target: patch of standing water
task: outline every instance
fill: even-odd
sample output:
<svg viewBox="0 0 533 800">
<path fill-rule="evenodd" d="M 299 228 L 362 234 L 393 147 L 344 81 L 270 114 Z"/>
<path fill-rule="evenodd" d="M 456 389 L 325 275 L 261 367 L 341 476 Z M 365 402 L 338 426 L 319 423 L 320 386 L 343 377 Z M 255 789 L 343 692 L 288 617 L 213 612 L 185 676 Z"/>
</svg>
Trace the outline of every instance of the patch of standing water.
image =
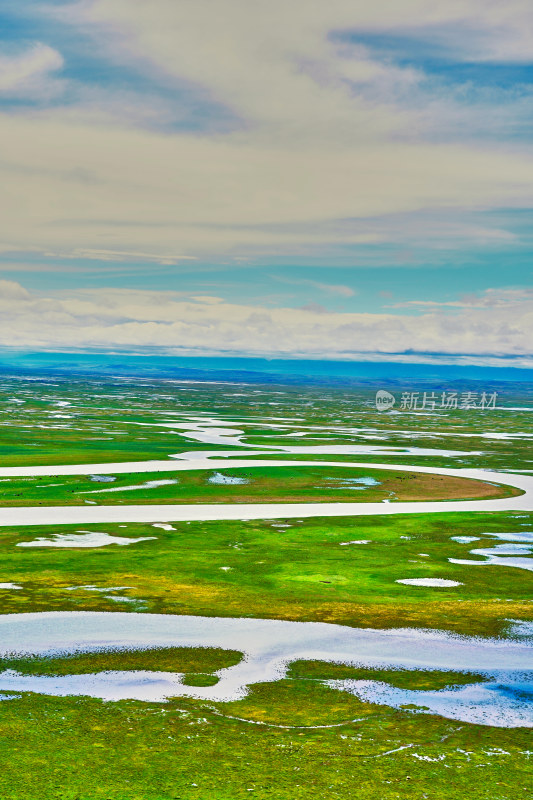
<svg viewBox="0 0 533 800">
<path fill-rule="evenodd" d="M 144 541 L 153 540 L 158 537 L 141 537 L 137 538 L 115 537 L 103 532 L 85 532 L 81 531 L 74 534 L 53 534 L 51 538 L 40 537 L 34 540 L 27 542 L 20 542 L 15 546 L 22 547 L 43 547 L 86 548 L 97 548 L 114 544 L 122 546 L 133 544 Z"/>
<path fill-rule="evenodd" d="M 19 585 L 14 583 L 7 582 L 5 583 L 0 583 L 0 589 L 9 590 L 21 590 L 24 588 L 23 587 Z"/>
<path fill-rule="evenodd" d="M 137 604 L 141 605 L 146 603 L 146 601 L 135 598 L 121 596 L 105 595 L 105 599 L 115 602 L 120 602 L 132 604 Z"/>
<path fill-rule="evenodd" d="M 455 542 L 467 544 L 480 539 L 480 537 L 470 536 L 455 536 L 450 538 Z"/>
<path fill-rule="evenodd" d="M 109 493 L 135 490 L 140 489 L 148 489 L 162 487 L 160 486 L 174 485 L 178 483 L 178 479 L 166 480 L 160 480 L 145 481 L 145 483 L 136 485 L 122 486 L 110 488 L 80 492 L 80 494 Z"/>
<path fill-rule="evenodd" d="M 451 719 L 502 727 L 533 726 L 533 698 L 527 692 L 533 681 L 533 642 L 523 635 L 522 626 L 514 624 L 513 633 L 519 638 L 510 640 L 467 637 L 439 631 L 410 629 L 372 630 L 322 623 L 240 618 L 224 618 L 125 613 L 77 612 L 46 612 L 0 616 L 0 657 L 64 656 L 70 653 L 135 650 L 175 647 L 217 647 L 243 652 L 243 658 L 237 665 L 217 671 L 218 683 L 207 688 L 183 684 L 183 674 L 146 671 L 116 671 L 64 676 L 26 675 L 10 669 L 0 673 L 0 692 L 33 692 L 55 696 L 89 696 L 110 701 L 128 699 L 163 703 L 170 697 L 185 696 L 214 701 L 233 701 L 244 697 L 252 684 L 276 681 L 284 677 L 291 661 L 316 660 L 376 669 L 433 670 L 482 674 L 485 682 L 435 691 L 401 690 L 380 681 L 328 681 L 327 686 L 352 693 L 366 701 L 397 707 L 410 703 L 418 706 L 417 713 L 435 713 Z"/>
<path fill-rule="evenodd" d="M 479 683 L 435 691 L 428 691 L 401 689 L 380 681 L 350 680 L 327 681 L 326 685 L 349 692 L 364 702 L 384 705 L 399 709 L 409 705 L 411 713 L 437 714 L 453 719 L 477 724 L 504 727 L 532 726 L 533 702 L 523 700 L 524 693 L 531 692 L 531 678 L 525 680 L 519 679 L 504 688 L 507 692 L 503 695 L 503 686 L 496 687 L 492 682 L 487 684 Z M 495 703 L 495 694 L 500 694 L 498 699 Z"/>
<path fill-rule="evenodd" d="M 227 476 L 219 472 L 215 472 L 215 473 L 207 479 L 210 484 L 221 485 L 239 485 L 248 484 L 249 482 L 247 479 L 238 477 Z"/>
<path fill-rule="evenodd" d="M 464 584 L 459 582 L 447 579 L 435 578 L 415 578 L 411 579 L 400 579 L 394 582 L 411 586 L 433 587 L 438 588 L 456 587 Z"/>
<path fill-rule="evenodd" d="M 354 545 L 360 545 L 367 544 L 371 543 L 371 540 L 351 540 L 353 541 L 341 542 L 340 544 L 341 546 Z"/>
<path fill-rule="evenodd" d="M 376 486 L 381 485 L 381 482 L 372 477 L 368 476 L 369 477 L 351 478 L 339 478 L 341 479 L 334 478 L 328 479 L 332 482 L 336 484 L 335 488 L 341 489 L 362 490 L 372 486 Z M 324 487 L 316 487 L 320 489 Z"/>
<path fill-rule="evenodd" d="M 479 566 L 496 565 L 533 571 L 533 532 L 519 532 L 505 533 L 500 532 L 496 533 L 482 533 L 482 537 L 491 537 L 506 541 L 506 543 L 487 548 L 478 548 L 468 551 L 473 555 L 484 557 L 483 561 L 468 559 L 447 559 L 451 563 L 470 566 Z M 473 541 L 481 537 L 452 537 L 457 541 L 462 540 Z"/>
<path fill-rule="evenodd" d="M 355 484 L 367 486 L 375 486 L 380 485 L 381 482 L 374 478 L 369 476 L 357 478 L 344 478 L 339 480 L 345 484 Z"/>
<path fill-rule="evenodd" d="M 511 542 L 516 542 L 529 543 L 533 544 L 533 532 L 511 532 L 510 533 L 504 532 L 491 533 L 485 532 L 480 535 L 483 536 L 488 536 L 496 538 L 504 541 Z"/>
<path fill-rule="evenodd" d="M 101 592 L 103 593 L 113 591 L 121 591 L 134 588 L 130 586 L 103 587 L 98 587 L 91 585 L 83 585 L 79 586 L 65 587 L 65 591 L 84 591 Z"/>
</svg>

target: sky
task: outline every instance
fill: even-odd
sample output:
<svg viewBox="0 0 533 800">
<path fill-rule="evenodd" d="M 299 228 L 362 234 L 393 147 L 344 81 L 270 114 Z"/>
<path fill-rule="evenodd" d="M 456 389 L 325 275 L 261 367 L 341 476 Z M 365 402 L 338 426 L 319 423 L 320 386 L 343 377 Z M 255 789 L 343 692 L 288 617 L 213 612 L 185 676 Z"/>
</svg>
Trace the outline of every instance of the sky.
<svg viewBox="0 0 533 800">
<path fill-rule="evenodd" d="M 533 227 L 533 7 L 529 0 L 449 0 L 444 4 L 428 0 L 268 0 L 82 0 L 78 2 L 0 0 L 0 182 L 3 198 L 0 220 L 0 345 L 27 349 L 328 359 L 390 359 L 533 367 L 533 285 L 531 274 Z"/>
</svg>

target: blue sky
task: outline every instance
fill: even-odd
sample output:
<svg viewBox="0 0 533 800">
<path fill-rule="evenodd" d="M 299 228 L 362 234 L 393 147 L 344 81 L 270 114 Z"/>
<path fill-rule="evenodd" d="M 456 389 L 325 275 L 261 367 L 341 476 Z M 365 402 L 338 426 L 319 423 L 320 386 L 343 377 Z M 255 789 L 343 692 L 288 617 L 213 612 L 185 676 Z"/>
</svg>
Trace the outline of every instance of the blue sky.
<svg viewBox="0 0 533 800">
<path fill-rule="evenodd" d="M 388 355 L 415 359 L 428 353 L 489 364 L 501 359 L 529 365 L 533 339 L 533 294 L 531 278 L 533 183 L 531 128 L 533 117 L 533 9 L 525 0 L 512 0 L 503 6 L 471 0 L 437 6 L 429 0 L 381 0 L 373 5 L 351 0 L 273 2 L 261 7 L 239 0 L 181 0 L 90 0 L 21 4 L 8 1 L 0 5 L 0 177 L 7 199 L 0 237 L 0 344 L 39 348 L 161 348 L 161 352 L 355 358 Z"/>
</svg>

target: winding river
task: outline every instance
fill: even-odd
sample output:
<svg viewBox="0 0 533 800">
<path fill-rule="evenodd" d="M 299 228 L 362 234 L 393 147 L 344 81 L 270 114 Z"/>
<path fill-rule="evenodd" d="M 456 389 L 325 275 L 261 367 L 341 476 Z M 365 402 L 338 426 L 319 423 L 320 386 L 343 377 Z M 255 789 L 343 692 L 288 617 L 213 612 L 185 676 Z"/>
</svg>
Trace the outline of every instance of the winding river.
<svg viewBox="0 0 533 800">
<path fill-rule="evenodd" d="M 417 670 L 451 670 L 481 674 L 484 680 L 436 691 L 398 689 L 381 680 L 328 680 L 328 686 L 350 692 L 362 700 L 399 708 L 407 704 L 415 705 L 414 713 L 435 713 L 454 720 L 506 727 L 533 726 L 533 701 L 529 688 L 533 680 L 533 648 L 531 632 L 525 624 L 514 625 L 515 639 L 478 639 L 436 631 L 409 629 L 383 630 L 360 629 L 328 624 L 258 619 L 235 619 L 146 614 L 85 612 L 48 612 L 0 616 L 0 655 L 58 655 L 72 652 L 181 646 L 219 647 L 241 651 L 244 657 L 236 666 L 218 671 L 218 684 L 208 687 L 186 686 L 181 673 L 155 672 L 107 672 L 79 675 L 53 676 L 24 675 L 8 669 L 0 673 L 0 700 L 12 699 L 13 692 L 30 691 L 59 696 L 82 695 L 111 700 L 130 699 L 163 702 L 170 697 L 185 696 L 214 701 L 236 700 L 246 695 L 251 684 L 282 679 L 291 661 L 309 659 L 369 667 Z M 508 498 L 461 501 L 366 503 L 290 503 L 86 506 L 66 507 L 21 507 L 0 509 L 0 526 L 55 525 L 126 522 L 158 523 L 199 520 L 235 520 L 489 511 L 533 511 L 533 476 L 476 469 L 428 467 L 388 464 L 221 458 L 221 453 L 186 454 L 187 458 L 137 462 L 0 468 L 1 478 L 17 477 L 162 472 L 302 466 L 378 469 L 451 476 L 512 486 L 524 493 Z"/>
<path fill-rule="evenodd" d="M 477 469 L 410 466 L 404 465 L 360 462 L 310 461 L 291 461 L 258 459 L 200 458 L 195 460 L 180 461 L 162 460 L 97 464 L 0 468 L 0 478 L 15 477 L 134 473 L 151 472 L 172 472 L 188 470 L 247 469 L 253 467 L 311 466 L 374 469 L 443 475 L 490 482 L 514 487 L 522 490 L 523 494 L 508 498 L 453 501 L 431 501 L 376 503 L 271 503 L 237 504 L 186 504 L 54 507 L 54 506 L 0 508 L 0 526 L 83 524 L 189 521 L 216 520 L 237 520 L 353 516 L 392 514 L 491 511 L 533 511 L 533 476 Z"/>
</svg>

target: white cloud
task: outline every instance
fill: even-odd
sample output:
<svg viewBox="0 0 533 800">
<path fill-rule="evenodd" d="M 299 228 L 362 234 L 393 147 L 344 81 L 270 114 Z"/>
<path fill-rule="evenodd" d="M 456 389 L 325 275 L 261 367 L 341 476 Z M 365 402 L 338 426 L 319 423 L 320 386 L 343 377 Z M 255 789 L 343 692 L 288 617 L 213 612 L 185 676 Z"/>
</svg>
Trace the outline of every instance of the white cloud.
<svg viewBox="0 0 533 800">
<path fill-rule="evenodd" d="M 329 294 L 336 295 L 347 298 L 352 297 L 356 294 L 355 290 L 348 286 L 340 284 L 327 284 L 319 282 L 311 281 L 310 284 L 316 288 L 320 290 Z"/>
<path fill-rule="evenodd" d="M 0 96 L 14 96 L 26 98 L 47 99 L 60 90 L 60 83 L 52 77 L 53 73 L 61 69 L 63 65 L 63 58 L 58 51 L 42 43 L 36 43 L 23 52 L 15 55 L 4 55 L 0 53 Z"/>
<path fill-rule="evenodd" d="M 305 286 L 312 287 L 328 294 L 335 295 L 347 298 L 355 296 L 357 292 L 351 287 L 346 285 L 325 283 L 310 279 L 293 278 L 278 276 L 273 276 L 273 279 L 279 282 L 290 285 L 299 286 Z"/>
<path fill-rule="evenodd" d="M 245 0 L 182 0 L 86 0 L 56 12 L 94 38 L 95 52 L 154 76 L 196 89 L 234 113 L 237 123 L 230 132 L 149 130 L 129 115 L 112 112 L 103 94 L 83 97 L 73 107 L 3 113 L 0 117 L 0 149 L 9 156 L 0 166 L 0 182 L 9 199 L 0 221 L 0 249 L 36 249 L 46 253 L 112 261 L 154 261 L 171 265 L 187 257 L 219 259 L 320 252 L 325 262 L 333 246 L 369 245 L 402 239 L 395 216 L 434 212 L 446 217 L 447 243 L 512 238 L 508 232 L 492 233 L 477 225 L 460 225 L 466 210 L 533 206 L 533 160 L 529 149 L 514 142 L 508 147 L 468 140 L 473 117 L 479 132 L 479 113 L 456 109 L 451 98 L 431 98 L 419 93 L 420 73 L 378 59 L 366 48 L 341 44 L 331 35 L 342 30 L 435 33 L 455 40 L 454 30 L 475 28 L 480 36 L 470 38 L 480 58 L 515 47 L 521 53 L 530 41 L 529 26 L 533 13 L 529 4 L 513 0 L 503 6 L 479 0 L 455 0 L 437 5 L 433 0 L 381 0 L 379 4 L 348 0 L 275 0 L 261 5 Z M 7 70 L 7 81 L 24 92 L 24 81 L 38 79 L 61 66 L 61 55 L 42 44 L 26 54 L 27 67 Z M 359 229 L 331 226 L 336 220 L 359 220 Z M 424 234 L 423 226 L 411 226 L 413 240 Z M 436 130 L 442 138 L 431 141 Z"/>
<path fill-rule="evenodd" d="M 363 46 L 342 44 L 333 37 L 343 32 L 406 35 L 425 44 L 426 52 L 432 52 L 432 43 L 459 60 L 471 62 L 493 59 L 507 62 L 530 58 L 533 47 L 532 9 L 528 0 L 509 0 L 505 4 L 476 0 L 452 0 L 438 5 L 432 0 L 382 0 L 378 3 L 349 0 L 291 0 L 272 0 L 263 7 L 245 0 L 219 0 L 216 5 L 209 0 L 154 0 L 149 4 L 136 0 L 85 0 L 67 11 L 70 19 L 94 29 L 117 59 L 128 59 L 147 68 L 148 64 L 165 75 L 186 80 L 209 91 L 213 97 L 249 121 L 267 126 L 269 136 L 330 137 L 346 140 L 368 139 L 382 132 L 411 130 L 414 119 L 394 104 L 395 94 L 406 88 L 413 89 L 422 76 L 416 69 L 399 67 L 384 59 L 378 60 Z M 347 81 L 372 85 L 375 100 L 351 92 Z"/>
<path fill-rule="evenodd" d="M 415 300 L 392 304 L 388 308 L 435 309 L 455 308 L 472 309 L 511 309 L 515 310 L 518 308 L 525 309 L 533 308 L 533 289 L 521 287 L 522 288 L 492 289 L 487 289 L 481 295 L 470 294 L 454 301 Z"/>
<path fill-rule="evenodd" d="M 4 303 L 13 300 L 22 301 L 31 300 L 31 296 L 29 292 L 17 282 L 5 280 L 0 280 L 0 303 Z"/>
<path fill-rule="evenodd" d="M 162 253 L 157 254 L 144 252 L 88 248 L 76 248 L 69 254 L 74 258 L 107 261 L 111 262 L 116 261 L 120 262 L 129 261 L 141 262 L 150 261 L 155 261 L 162 264 L 175 264 L 184 260 L 195 260 L 195 256 L 188 256 L 176 254 Z M 56 253 L 46 253 L 47 256 L 59 256 L 62 254 Z"/>
<path fill-rule="evenodd" d="M 318 245 L 372 243 L 386 235 L 386 224 L 378 235 L 371 220 L 359 230 L 327 231 L 331 220 L 411 213 L 433 207 L 456 209 L 477 207 L 533 205 L 533 160 L 522 153 L 476 147 L 399 143 L 364 144 L 339 149 L 326 143 L 295 147 L 258 142 L 254 134 L 239 133 L 219 138 L 183 134 L 167 135 L 99 124 L 87 125 L 52 112 L 35 116 L 0 115 L 0 149 L 9 155 L 9 164 L 0 164 L 0 181 L 9 200 L 0 219 L 0 243 L 63 254 L 83 254 L 114 259 L 116 253 L 142 253 L 154 261 L 212 254 L 309 251 Z M 300 224 L 315 228 L 299 232 Z"/>
<path fill-rule="evenodd" d="M 353 358 L 366 354 L 442 353 L 451 356 L 468 356 L 474 362 L 493 356 L 517 357 L 531 354 L 533 338 L 533 293 L 520 294 L 518 290 L 492 290 L 475 302 L 445 314 L 442 308 L 411 315 L 330 312 L 318 307 L 270 309 L 258 306 L 229 303 L 216 297 L 188 296 L 172 292 L 150 292 L 110 289 L 50 293 L 46 295 L 31 294 L 16 283 L 3 280 L 0 284 L 0 344 L 32 348 L 94 348 L 98 350 L 152 348 L 162 352 L 205 353 L 243 353 L 254 355 Z"/>
</svg>

